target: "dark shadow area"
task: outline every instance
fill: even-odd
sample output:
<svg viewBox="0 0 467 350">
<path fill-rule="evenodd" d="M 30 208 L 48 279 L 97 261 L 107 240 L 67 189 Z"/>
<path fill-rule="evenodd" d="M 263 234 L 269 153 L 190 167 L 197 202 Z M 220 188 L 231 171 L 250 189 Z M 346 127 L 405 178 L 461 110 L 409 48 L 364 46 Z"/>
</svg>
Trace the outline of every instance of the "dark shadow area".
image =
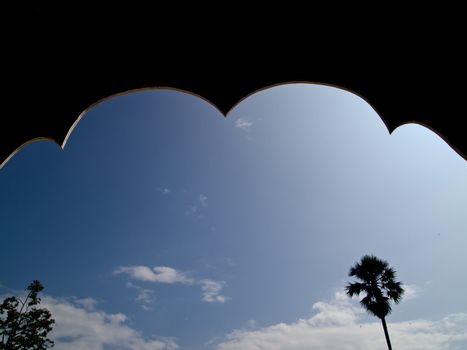
<svg viewBox="0 0 467 350">
<path fill-rule="evenodd" d="M 467 146 L 463 124 L 463 103 L 466 75 L 462 33 L 466 31 L 461 12 L 454 4 L 445 5 L 416 1 L 402 6 L 366 4 L 353 5 L 316 5 L 304 8 L 292 6 L 270 6 L 266 12 L 239 5 L 223 9 L 204 8 L 199 5 L 179 8 L 167 5 L 147 6 L 133 5 L 53 7 L 41 4 L 5 5 L 1 30 L 3 35 L 2 102 L 3 111 L 0 123 L 0 162 L 4 162 L 19 146 L 35 138 L 50 138 L 62 145 L 69 130 L 81 113 L 94 103 L 113 94 L 146 87 L 165 86 L 193 92 L 211 101 L 225 114 L 241 99 L 257 90 L 273 85 L 293 81 L 306 81 L 327 84 L 347 89 L 365 98 L 379 113 L 390 131 L 405 123 L 416 122 L 427 126 L 445 138 L 453 148 L 465 157 Z"/>
</svg>

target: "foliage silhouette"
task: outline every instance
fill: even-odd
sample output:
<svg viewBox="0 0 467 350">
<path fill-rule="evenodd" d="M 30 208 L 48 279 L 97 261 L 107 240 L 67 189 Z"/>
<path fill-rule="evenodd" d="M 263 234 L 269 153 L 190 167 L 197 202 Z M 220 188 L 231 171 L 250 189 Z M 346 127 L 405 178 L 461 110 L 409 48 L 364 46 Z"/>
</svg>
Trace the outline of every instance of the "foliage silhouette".
<svg viewBox="0 0 467 350">
<path fill-rule="evenodd" d="M 54 346 L 54 342 L 46 336 L 52 330 L 52 326 L 55 322 L 51 317 L 50 311 L 46 309 L 36 307 L 41 301 L 37 294 L 44 289 L 39 281 L 35 280 L 27 287 L 28 293 L 24 300 L 14 296 L 5 298 L 0 305 L 0 350 L 43 350 Z"/>
<path fill-rule="evenodd" d="M 346 293 L 351 297 L 355 295 L 366 294 L 360 301 L 360 304 L 371 314 L 381 319 L 388 347 L 389 350 L 392 350 L 385 318 L 392 310 L 390 302 L 394 301 L 396 304 L 400 302 L 404 293 L 401 282 L 396 282 L 396 273 L 394 269 L 389 266 L 388 262 L 380 259 L 373 255 L 364 255 L 359 262 L 352 266 L 349 272 L 349 276 L 357 278 L 358 282 L 350 283 L 346 286 Z"/>
</svg>

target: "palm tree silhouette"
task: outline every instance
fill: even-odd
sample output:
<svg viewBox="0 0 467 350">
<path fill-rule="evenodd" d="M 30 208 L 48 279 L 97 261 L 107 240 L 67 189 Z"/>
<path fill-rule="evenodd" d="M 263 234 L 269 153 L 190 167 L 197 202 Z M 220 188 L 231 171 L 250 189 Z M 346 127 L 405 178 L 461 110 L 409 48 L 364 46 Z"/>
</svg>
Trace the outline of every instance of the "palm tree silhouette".
<svg viewBox="0 0 467 350">
<path fill-rule="evenodd" d="M 389 350 L 392 350 L 385 318 L 392 310 L 390 303 L 392 301 L 399 303 L 404 293 L 401 282 L 395 282 L 396 274 L 394 269 L 388 266 L 388 262 L 380 259 L 373 255 L 364 255 L 361 260 L 351 267 L 349 274 L 350 277 L 355 277 L 359 282 L 349 283 L 346 287 L 346 293 L 351 297 L 362 293 L 367 294 L 360 300 L 360 304 L 371 314 L 381 319 L 388 347 Z"/>
</svg>

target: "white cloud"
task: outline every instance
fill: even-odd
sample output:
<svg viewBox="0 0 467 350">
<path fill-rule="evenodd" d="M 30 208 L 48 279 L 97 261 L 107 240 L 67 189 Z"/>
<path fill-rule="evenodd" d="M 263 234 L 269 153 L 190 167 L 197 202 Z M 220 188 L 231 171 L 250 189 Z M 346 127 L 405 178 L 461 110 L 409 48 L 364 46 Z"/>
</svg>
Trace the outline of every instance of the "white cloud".
<svg viewBox="0 0 467 350">
<path fill-rule="evenodd" d="M 114 274 L 127 274 L 133 279 L 143 281 L 163 283 L 171 284 L 176 283 L 189 284 L 194 281 L 184 273 L 170 267 L 164 266 L 157 266 L 152 269 L 146 266 L 130 266 L 126 267 L 124 266 L 117 268 L 114 272 Z"/>
<path fill-rule="evenodd" d="M 88 310 L 94 310 L 96 305 L 97 305 L 97 301 L 95 299 L 91 298 L 84 298 L 80 299 L 74 299 L 74 303 L 81 306 L 85 309 Z"/>
<path fill-rule="evenodd" d="M 383 350 L 387 349 L 382 327 L 380 321 L 361 323 L 362 315 L 366 313 L 353 302 L 347 298 L 343 292 L 337 292 L 333 301 L 315 303 L 312 308 L 318 312 L 309 319 L 300 319 L 293 323 L 282 323 L 255 330 L 236 330 L 229 334 L 215 349 L 220 350 L 302 350 L 309 349 L 322 350 L 326 349 L 341 350 L 355 349 L 364 350 Z M 408 350 L 429 350 L 464 349 L 467 345 L 467 313 L 451 314 L 439 321 L 416 320 L 403 322 L 388 323 L 388 327 L 393 347 Z"/>
<path fill-rule="evenodd" d="M 202 301 L 210 303 L 224 303 L 227 299 L 226 297 L 220 294 L 220 292 L 225 285 L 225 281 L 216 281 L 208 279 L 204 279 L 200 281 L 202 292 Z"/>
<path fill-rule="evenodd" d="M 253 124 L 252 122 L 247 120 L 244 118 L 240 118 L 235 121 L 235 127 L 243 130 L 248 131 L 250 130 Z"/>
<path fill-rule="evenodd" d="M 149 282 L 172 284 L 176 283 L 193 285 L 194 284 L 201 285 L 202 295 L 202 301 L 210 303 L 225 303 L 229 298 L 219 293 L 225 285 L 225 281 L 217 281 L 210 279 L 195 279 L 188 276 L 187 273 L 179 271 L 173 268 L 165 266 L 157 266 L 152 269 L 146 266 L 124 266 L 116 269 L 113 273 L 114 275 L 121 274 L 127 274 L 134 280 Z M 136 301 L 141 303 L 144 309 L 148 309 L 154 299 L 152 291 L 133 284 L 130 281 L 126 286 L 137 289 L 140 292 L 136 299 Z"/>
<path fill-rule="evenodd" d="M 199 197 L 199 201 L 202 207 L 207 207 L 207 203 L 208 197 L 206 195 L 202 194 Z"/>
<path fill-rule="evenodd" d="M 93 299 L 67 300 L 53 298 L 48 296 L 43 296 L 41 306 L 50 310 L 55 321 L 53 330 L 50 334 L 50 338 L 55 341 L 55 350 L 102 350 L 113 346 L 123 350 L 174 350 L 179 348 L 172 338 L 157 338 L 147 339 L 138 331 L 127 325 L 128 318 L 123 314 L 119 313 L 111 314 L 95 308 L 96 304 L 95 301 L 88 303 Z M 89 309 L 88 305 L 92 305 L 92 309 Z M 80 300 L 86 300 L 82 304 Z"/>
<path fill-rule="evenodd" d="M 128 267 L 120 267 L 113 272 L 115 274 L 128 274 L 132 279 L 141 281 L 171 284 L 177 283 L 184 284 L 197 284 L 201 285 L 202 293 L 202 301 L 211 303 L 213 302 L 224 303 L 228 298 L 220 294 L 221 290 L 226 282 L 207 279 L 196 280 L 187 276 L 187 274 L 166 266 L 158 266 L 151 269 L 146 266 L 130 266 Z M 135 301 L 139 303 L 144 310 L 150 310 L 155 298 L 153 290 L 141 287 L 130 282 L 127 282 L 127 287 L 138 290 L 138 294 Z"/>
</svg>

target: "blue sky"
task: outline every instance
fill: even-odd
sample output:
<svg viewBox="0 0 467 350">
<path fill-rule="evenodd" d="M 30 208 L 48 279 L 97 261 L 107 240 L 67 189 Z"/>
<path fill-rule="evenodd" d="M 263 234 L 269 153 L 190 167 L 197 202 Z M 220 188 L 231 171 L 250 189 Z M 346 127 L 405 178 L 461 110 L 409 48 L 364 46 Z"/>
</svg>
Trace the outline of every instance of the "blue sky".
<svg viewBox="0 0 467 350">
<path fill-rule="evenodd" d="M 146 90 L 112 97 L 89 109 L 71 134 L 64 149 L 49 141 L 37 141 L 23 148 L 0 171 L 0 232 L 2 240 L 0 295 L 23 289 L 33 279 L 38 279 L 46 286 L 44 302 L 58 319 L 54 332 L 58 349 L 272 349 L 339 348 L 348 343 L 360 349 L 385 349 L 384 337 L 378 321 L 361 311 L 356 300 L 348 300 L 342 293 L 350 266 L 364 254 L 372 253 L 390 262 L 407 288 L 407 296 L 388 318 L 393 343 L 416 349 L 453 349 L 467 345 L 467 281 L 463 267 L 467 265 L 467 163 L 436 134 L 420 125 L 403 125 L 390 135 L 379 116 L 363 99 L 346 91 L 327 86 L 307 84 L 290 84 L 259 91 L 240 102 L 225 118 L 213 105 L 198 97 L 176 90 Z"/>
</svg>

